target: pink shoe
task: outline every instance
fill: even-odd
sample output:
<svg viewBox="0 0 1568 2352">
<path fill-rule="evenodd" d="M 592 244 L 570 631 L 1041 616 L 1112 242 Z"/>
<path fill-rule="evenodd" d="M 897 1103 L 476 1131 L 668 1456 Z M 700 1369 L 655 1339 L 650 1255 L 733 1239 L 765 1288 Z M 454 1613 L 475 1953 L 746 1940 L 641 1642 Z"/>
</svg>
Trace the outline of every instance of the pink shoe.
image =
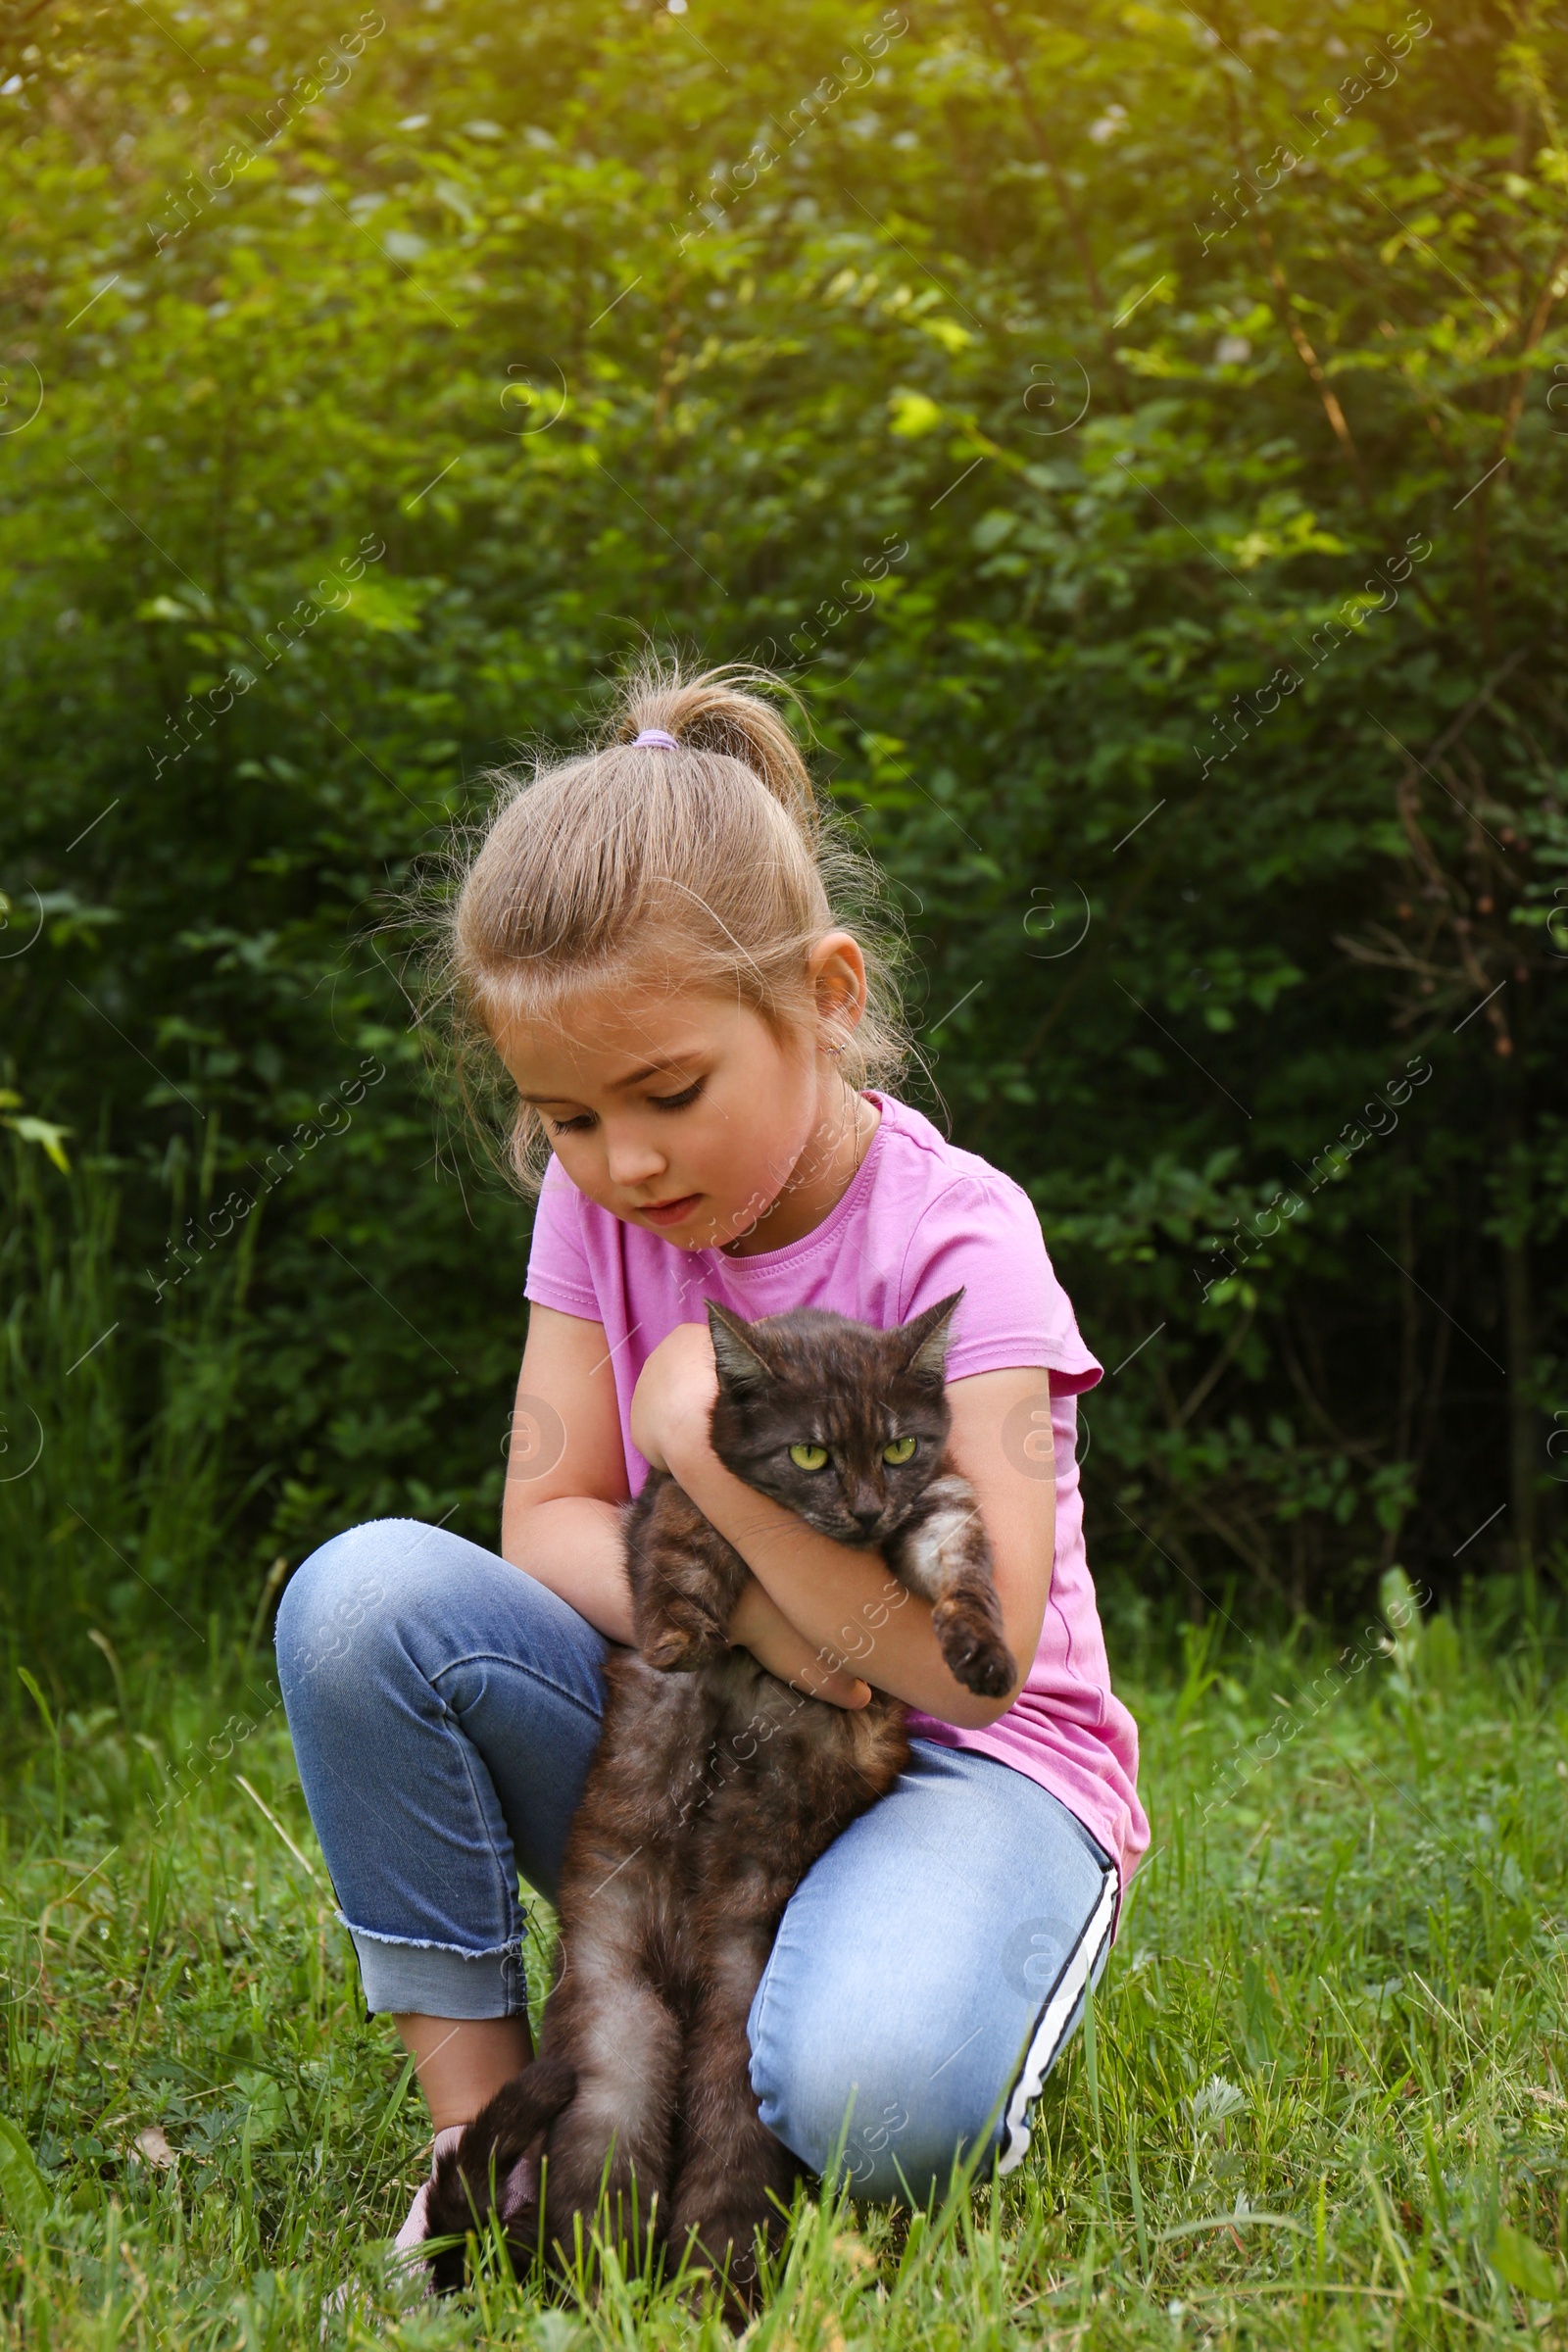
<svg viewBox="0 0 1568 2352">
<path fill-rule="evenodd" d="M 436 2135 L 432 2151 L 431 2177 L 419 2184 L 404 2224 L 393 2242 L 393 2252 L 401 2257 L 414 2258 L 430 2234 L 428 2204 L 435 2166 L 440 2157 L 460 2139 L 464 2127 L 451 2127 Z M 524 2156 L 512 2169 L 501 2185 L 498 2203 L 504 2225 L 514 2225 L 527 2207 L 538 2204 L 539 2169 L 536 2161 Z M 428 2281 L 424 2291 L 431 2291 Z"/>
<path fill-rule="evenodd" d="M 418 2187 L 408 2215 L 393 2243 L 393 2250 L 398 2256 L 414 2256 L 429 2234 L 427 2209 L 430 2181 L 428 2178 Z M 442 2154 L 450 2147 L 455 2146 L 462 2133 L 463 2126 L 453 2126 L 436 2134 L 432 2151 L 431 2172 Z"/>
</svg>

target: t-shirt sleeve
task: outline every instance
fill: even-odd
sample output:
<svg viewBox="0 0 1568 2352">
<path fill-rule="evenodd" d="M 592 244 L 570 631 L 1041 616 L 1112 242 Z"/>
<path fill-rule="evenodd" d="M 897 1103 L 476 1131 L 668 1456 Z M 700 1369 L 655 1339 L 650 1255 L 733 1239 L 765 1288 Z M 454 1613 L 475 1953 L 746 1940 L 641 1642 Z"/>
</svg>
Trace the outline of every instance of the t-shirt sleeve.
<svg viewBox="0 0 1568 2352">
<path fill-rule="evenodd" d="M 525 1298 L 566 1314 L 602 1322 L 603 1317 L 582 1229 L 581 1197 L 552 1154 L 536 1205 L 524 1290 Z"/>
<path fill-rule="evenodd" d="M 900 1288 L 900 1320 L 906 1321 L 962 1287 L 964 1294 L 955 1315 L 945 1362 L 949 1381 L 1005 1367 L 1049 1368 L 1056 1395 L 1076 1395 L 1095 1386 L 1103 1370 L 1080 1338 L 1071 1303 L 1053 1271 L 1035 1209 L 1020 1188 L 999 1174 L 989 1178 L 958 1176 L 928 1204 L 913 1227 L 904 1263 Z"/>
</svg>

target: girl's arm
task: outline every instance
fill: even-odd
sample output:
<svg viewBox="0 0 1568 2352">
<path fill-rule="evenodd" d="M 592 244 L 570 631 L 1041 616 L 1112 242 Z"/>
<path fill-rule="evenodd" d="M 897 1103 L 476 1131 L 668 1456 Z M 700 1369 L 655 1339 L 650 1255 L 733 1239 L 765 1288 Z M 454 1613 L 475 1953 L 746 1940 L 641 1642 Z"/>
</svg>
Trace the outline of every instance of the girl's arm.
<svg viewBox="0 0 1568 2352">
<path fill-rule="evenodd" d="M 795 1514 L 738 1480 L 712 1453 L 708 1421 L 717 1387 L 707 1327 L 689 1324 L 672 1332 L 648 1359 L 632 1406 L 632 1439 L 650 1460 L 668 1468 L 701 1510 L 744 1556 L 758 1584 L 829 1662 L 846 1661 L 889 1694 L 962 1728 L 983 1728 L 1007 1710 L 1033 1663 L 1049 1595 L 1054 1548 L 1054 1480 L 1017 1445 L 1004 1447 L 1004 1422 L 1029 1435 L 1028 1401 L 1049 1412 L 1049 1373 L 1033 1368 L 989 1372 L 954 1382 L 947 1392 L 954 1418 L 950 1450 L 975 1490 L 992 1548 L 1005 1637 L 1019 1670 L 1014 1690 L 1000 1700 L 981 1699 L 956 1683 L 943 1659 L 932 1628 L 930 1604 L 897 1587 L 877 1555 L 854 1550 L 808 1528 Z"/>
<path fill-rule="evenodd" d="M 618 1518 L 628 1492 L 611 1358 L 603 1326 L 533 1303 L 514 1409 L 502 1515 L 501 1550 L 505 1557 L 565 1599 L 605 1636 L 625 1643 L 634 1640 Z"/>
<path fill-rule="evenodd" d="M 618 1515 L 628 1491 L 611 1356 L 603 1326 L 533 1303 L 514 1412 L 502 1519 L 502 1556 L 559 1594 L 609 1639 L 629 1645 L 635 1639 Z M 840 1705 L 864 1705 L 870 1690 L 853 1672 L 825 1672 L 816 1659 L 817 1643 L 805 1638 L 754 1579 L 744 1592 L 730 1631 L 772 1673 Z"/>
</svg>

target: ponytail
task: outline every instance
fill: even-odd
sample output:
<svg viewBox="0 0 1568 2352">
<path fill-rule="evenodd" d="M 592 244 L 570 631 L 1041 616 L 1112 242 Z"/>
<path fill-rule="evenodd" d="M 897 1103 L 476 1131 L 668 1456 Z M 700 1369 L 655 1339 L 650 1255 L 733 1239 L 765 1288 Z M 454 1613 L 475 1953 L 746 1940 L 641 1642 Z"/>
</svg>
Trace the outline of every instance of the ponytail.
<svg viewBox="0 0 1568 2352">
<path fill-rule="evenodd" d="M 816 1017 L 807 985 L 808 958 L 822 934 L 841 927 L 857 936 L 865 957 L 869 997 L 858 1026 L 834 1049 L 850 1085 L 893 1085 L 912 1053 L 898 983 L 906 951 L 903 930 L 873 861 L 852 844 L 837 814 L 819 805 L 795 737 L 767 694 L 783 683 L 761 669 L 734 665 L 685 676 L 676 663 L 648 662 L 627 679 L 597 747 L 562 762 L 495 773 L 496 803 L 480 837 L 460 851 L 443 915 L 438 996 L 452 1007 L 459 1073 L 471 1108 L 476 1075 L 495 1075 L 494 1042 L 515 1023 L 568 1025 L 572 998 L 656 975 L 750 1004 L 777 1035 L 809 1033 Z M 550 1146 L 533 1106 L 513 1103 L 506 1158 L 521 1189 L 536 1192 Z"/>
<path fill-rule="evenodd" d="M 794 737 L 775 709 L 755 690 L 777 684 L 768 671 L 734 663 L 682 679 L 677 668 L 647 666 L 634 674 L 623 693 L 611 739 L 614 743 L 632 742 L 640 733 L 668 732 L 678 748 L 712 753 L 749 767 L 796 821 L 805 839 L 814 845 L 820 835 L 820 814 L 810 777 Z"/>
</svg>

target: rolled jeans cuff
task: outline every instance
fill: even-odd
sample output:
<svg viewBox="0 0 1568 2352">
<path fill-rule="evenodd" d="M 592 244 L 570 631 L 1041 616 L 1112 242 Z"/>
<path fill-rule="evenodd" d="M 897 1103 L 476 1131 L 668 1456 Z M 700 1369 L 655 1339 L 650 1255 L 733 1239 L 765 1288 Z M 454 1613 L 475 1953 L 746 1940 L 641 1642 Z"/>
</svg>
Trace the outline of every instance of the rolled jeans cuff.
<svg viewBox="0 0 1568 2352">
<path fill-rule="evenodd" d="M 526 1975 L 520 1939 L 491 1951 L 469 1954 L 456 1947 L 395 1939 L 373 1935 L 345 1921 L 358 1956 L 368 2011 L 423 2015 L 469 2021 L 528 2015 Z"/>
</svg>

